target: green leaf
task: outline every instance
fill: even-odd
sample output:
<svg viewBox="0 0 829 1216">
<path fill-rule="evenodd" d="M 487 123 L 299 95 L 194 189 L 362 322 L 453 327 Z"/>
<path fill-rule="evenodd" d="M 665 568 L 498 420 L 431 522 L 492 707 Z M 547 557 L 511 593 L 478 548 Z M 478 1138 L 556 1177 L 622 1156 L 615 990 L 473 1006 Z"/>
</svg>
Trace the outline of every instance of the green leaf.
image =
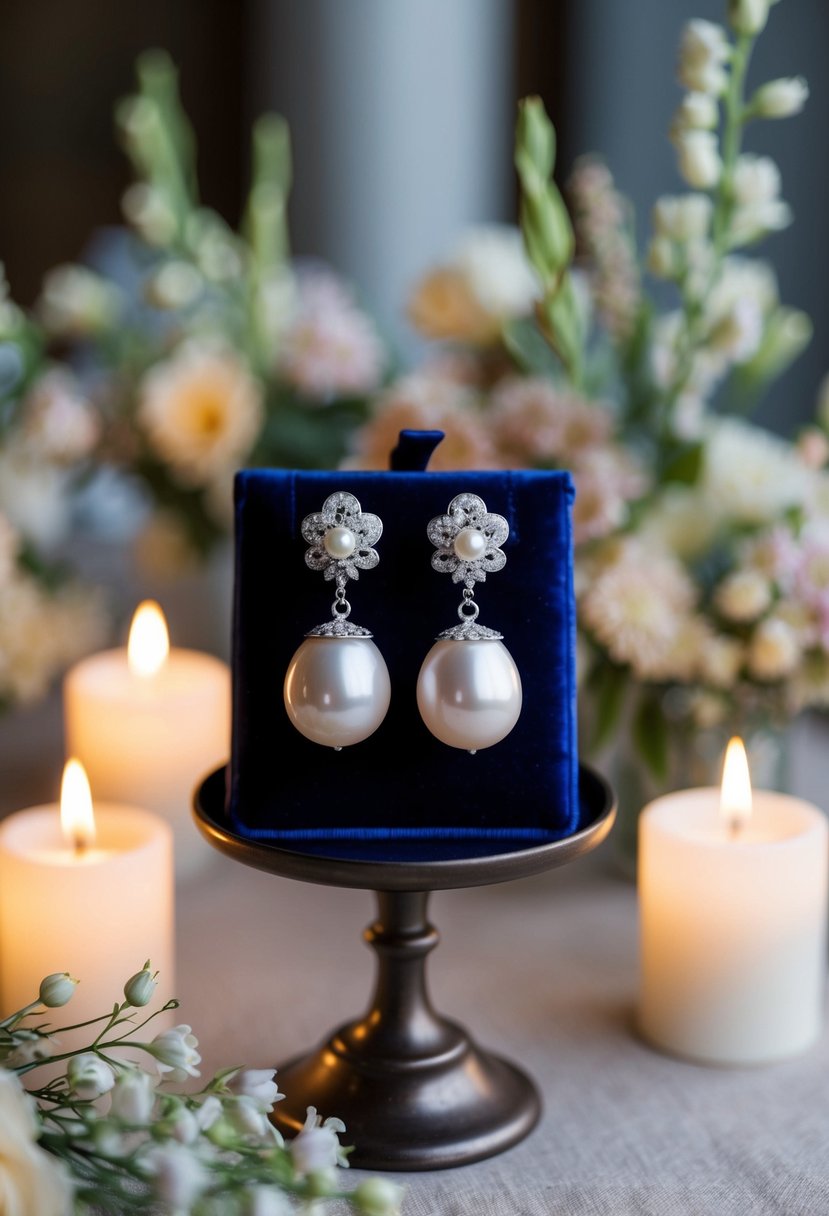
<svg viewBox="0 0 829 1216">
<path fill-rule="evenodd" d="M 665 483 L 678 483 L 690 486 L 698 482 L 704 466 L 705 444 L 701 440 L 690 443 L 678 445 L 667 457 L 661 480 Z"/>
<path fill-rule="evenodd" d="M 600 750 L 610 739 L 619 723 L 626 693 L 628 673 L 626 669 L 604 661 L 596 664 L 588 678 L 585 691 L 588 695 L 588 702 L 592 707 L 593 711 L 588 733 L 588 749 L 594 753 Z"/>
<path fill-rule="evenodd" d="M 560 364 L 534 320 L 530 318 L 517 318 L 507 323 L 502 332 L 502 338 L 509 353 L 522 371 L 530 375 L 550 376 L 560 372 Z"/>
<path fill-rule="evenodd" d="M 669 743 L 669 732 L 658 694 L 646 695 L 642 697 L 635 713 L 632 725 L 632 736 L 634 745 L 651 773 L 656 780 L 662 782 L 666 779 L 668 771 Z"/>
</svg>

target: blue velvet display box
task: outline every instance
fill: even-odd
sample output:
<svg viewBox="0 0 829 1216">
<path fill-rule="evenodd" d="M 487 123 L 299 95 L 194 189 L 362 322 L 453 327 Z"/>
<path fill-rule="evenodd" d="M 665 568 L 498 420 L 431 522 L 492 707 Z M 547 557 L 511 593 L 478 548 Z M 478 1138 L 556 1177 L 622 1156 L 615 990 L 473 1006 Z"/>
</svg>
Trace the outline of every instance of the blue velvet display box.
<svg viewBox="0 0 829 1216">
<path fill-rule="evenodd" d="M 378 860 L 429 860 L 523 849 L 566 836 L 579 828 L 575 674 L 575 611 L 572 579 L 571 480 L 567 473 L 536 471 L 431 473 L 418 470 L 440 435 L 404 432 L 388 473 L 244 470 L 236 478 L 236 569 L 233 658 L 233 741 L 228 795 L 230 820 L 238 834 L 303 852 Z M 473 492 L 509 521 L 505 568 L 476 587 L 481 623 L 501 631 L 521 673 L 524 701 L 517 727 L 501 743 L 472 755 L 437 742 L 422 723 L 415 700 L 418 671 L 438 632 L 456 623 L 461 588 L 432 569 L 427 523 L 461 492 Z M 347 585 L 353 620 L 371 629 L 389 668 L 393 698 L 385 721 L 369 739 L 338 752 L 309 742 L 294 729 L 283 705 L 283 676 L 306 631 L 331 617 L 332 584 L 306 567 L 300 527 L 303 517 L 319 510 L 329 493 L 345 489 L 384 521 L 377 567 Z"/>
</svg>

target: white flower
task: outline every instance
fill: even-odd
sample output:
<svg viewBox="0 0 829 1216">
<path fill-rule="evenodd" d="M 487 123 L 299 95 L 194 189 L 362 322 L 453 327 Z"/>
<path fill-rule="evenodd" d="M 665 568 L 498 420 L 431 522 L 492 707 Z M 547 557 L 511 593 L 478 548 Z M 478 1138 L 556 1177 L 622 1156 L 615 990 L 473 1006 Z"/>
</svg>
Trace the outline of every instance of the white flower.
<svg viewBox="0 0 829 1216">
<path fill-rule="evenodd" d="M 67 1066 L 67 1078 L 71 1091 L 82 1100 L 93 1100 L 110 1091 L 115 1083 L 115 1075 L 111 1067 L 103 1060 L 91 1051 L 71 1058 Z"/>
<path fill-rule="evenodd" d="M 41 550 L 51 551 L 65 538 L 69 522 L 69 513 L 67 507 L 67 471 L 45 463 L 33 455 L 22 437 L 5 441 L 0 450 L 0 509 L 19 533 Z"/>
<path fill-rule="evenodd" d="M 711 424 L 706 448 L 701 490 L 708 498 L 710 509 L 738 523 L 760 524 L 777 520 L 788 508 L 806 503 L 810 492 L 809 478 L 795 452 L 789 444 L 761 428 L 736 419 L 724 419 Z"/>
<path fill-rule="evenodd" d="M 352 1194 L 351 1198 L 365 1216 L 398 1216 L 406 1189 L 383 1178 L 371 1178 L 361 1183 Z"/>
<path fill-rule="evenodd" d="M 776 79 L 762 86 L 756 91 L 752 100 L 752 107 L 759 116 L 766 118 L 783 118 L 796 115 L 801 112 L 809 95 L 809 86 L 803 77 Z"/>
<path fill-rule="evenodd" d="M 44 326 L 51 335 L 67 338 L 84 338 L 116 326 L 121 309 L 122 298 L 119 290 L 96 273 L 82 266 L 66 263 L 55 268 L 46 275 L 37 308 Z"/>
<path fill-rule="evenodd" d="M 32 1063 L 39 1062 L 49 1059 L 53 1054 L 53 1040 L 47 1036 L 32 1031 L 18 1030 L 16 1034 L 16 1045 L 5 1061 L 6 1065 L 10 1068 L 20 1068 Z"/>
<path fill-rule="evenodd" d="M 538 281 L 525 253 L 522 236 L 518 229 L 505 225 L 490 224 L 469 229 L 459 245 L 454 262 L 470 286 L 476 299 L 488 314 L 501 318 L 521 316 L 530 312 L 539 291 Z"/>
<path fill-rule="evenodd" d="M 153 1188 L 158 1198 L 174 1212 L 187 1213 L 193 1203 L 209 1185 L 210 1175 L 191 1149 L 179 1144 L 167 1143 L 152 1146 L 141 1155 L 141 1168 L 153 1179 Z"/>
<path fill-rule="evenodd" d="M 646 547 L 652 545 L 685 560 L 691 560 L 703 553 L 710 547 L 721 521 L 709 508 L 704 495 L 689 487 L 674 485 L 667 487 L 654 502 L 642 519 L 638 532 L 639 537 Z"/>
<path fill-rule="evenodd" d="M 674 246 L 672 241 L 663 237 L 655 236 L 651 241 L 647 249 L 646 267 L 653 276 L 659 278 L 670 278 L 677 273 L 678 263 Z"/>
<path fill-rule="evenodd" d="M 681 131 L 694 129 L 713 129 L 718 123 L 718 106 L 715 98 L 706 93 L 700 92 L 689 92 L 685 96 L 674 115 L 671 127 L 671 138 L 675 139 Z"/>
<path fill-rule="evenodd" d="M 540 290 L 535 274 L 527 258 L 519 229 L 504 225 L 482 225 L 468 230 L 454 253 L 445 264 L 428 274 L 417 284 L 408 304 L 408 314 L 416 328 L 429 337 L 485 345 L 497 340 L 505 322 L 530 313 Z"/>
<path fill-rule="evenodd" d="M 229 351 L 186 343 L 169 359 L 153 367 L 144 377 L 139 389 L 138 421 L 156 454 L 170 466 L 184 485 L 202 485 L 214 479 L 220 472 L 241 462 L 249 452 L 259 433 L 264 417 L 262 387 L 238 356 Z"/>
<path fill-rule="evenodd" d="M 668 555 L 655 552 L 633 540 L 610 550 L 610 560 L 597 571 L 581 600 L 580 609 L 584 624 L 606 648 L 614 661 L 631 667 L 638 679 L 659 680 L 670 678 L 676 673 L 677 663 L 687 661 L 680 653 L 678 642 L 689 622 L 695 596 L 693 583 L 678 562 Z"/>
<path fill-rule="evenodd" d="M 347 1167 L 348 1162 L 339 1145 L 338 1134 L 346 1130 L 344 1125 L 339 1119 L 329 1118 L 322 1122 L 314 1107 L 308 1107 L 305 1124 L 296 1137 L 288 1144 L 296 1172 L 301 1176 L 326 1172 L 339 1164 Z"/>
<path fill-rule="evenodd" d="M 267 1135 L 270 1126 L 266 1115 L 259 1105 L 250 1097 L 238 1097 L 227 1100 L 225 1104 L 225 1114 L 231 1125 L 241 1136 L 261 1139 Z"/>
<path fill-rule="evenodd" d="M 73 1209 L 71 1182 L 63 1166 L 50 1154 L 43 1151 L 37 1143 L 38 1131 L 34 1105 L 13 1073 L 0 1068 L 0 1211 L 5 1216 L 69 1216 Z"/>
<path fill-rule="evenodd" d="M 72 997 L 79 981 L 71 977 L 67 971 L 62 973 L 53 973 L 42 980 L 39 989 L 39 1001 L 49 1008 L 61 1007 L 67 1004 Z"/>
<path fill-rule="evenodd" d="M 189 1025 L 183 1024 L 157 1034 L 146 1049 L 156 1060 L 159 1072 L 168 1080 L 180 1082 L 185 1080 L 188 1076 L 196 1077 L 200 1075 L 197 1066 L 202 1060 L 197 1050 L 198 1042 Z"/>
<path fill-rule="evenodd" d="M 781 182 L 779 169 L 774 161 L 768 157 L 745 153 L 738 158 L 733 174 L 733 188 L 736 207 L 731 224 L 732 238 L 735 243 L 743 243 L 753 240 L 767 232 L 782 229 L 791 222 L 791 209 L 779 196 Z"/>
<path fill-rule="evenodd" d="M 243 1216 L 294 1216 L 295 1210 L 286 1193 L 273 1187 L 257 1185 L 249 1190 L 243 1210 Z"/>
<path fill-rule="evenodd" d="M 749 643 L 748 658 L 749 670 L 754 677 L 762 681 L 776 681 L 790 675 L 798 665 L 801 655 L 801 649 L 795 632 L 789 624 L 781 619 L 769 617 L 758 625 Z"/>
<path fill-rule="evenodd" d="M 764 316 L 756 301 L 749 298 L 745 298 L 736 301 L 730 310 L 720 316 L 712 326 L 707 337 L 710 349 L 726 356 L 730 361 L 738 363 L 747 361 L 758 349 L 762 341 L 764 325 Z"/>
<path fill-rule="evenodd" d="M 719 584 L 715 594 L 714 601 L 717 608 L 726 619 L 740 623 L 746 623 L 757 620 L 771 605 L 772 591 L 770 583 L 758 570 L 753 569 L 735 570 Z"/>
<path fill-rule="evenodd" d="M 192 1112 L 182 1103 L 174 1107 L 165 1117 L 164 1124 L 165 1129 L 174 1140 L 185 1145 L 192 1144 L 198 1137 L 201 1129 L 196 1115 Z"/>
<path fill-rule="evenodd" d="M 261 1069 L 245 1069 L 236 1074 L 228 1081 L 228 1087 L 236 1096 L 242 1096 L 252 1099 L 260 1110 L 264 1112 L 271 1112 L 275 1104 L 286 1096 L 279 1092 L 278 1085 L 275 1081 L 275 1070 Z"/>
<path fill-rule="evenodd" d="M 703 194 L 690 194 L 679 196 L 664 196 L 658 199 L 653 210 L 653 223 L 656 233 L 673 241 L 682 242 L 703 239 L 708 235 L 713 209 L 713 205 L 710 198 Z"/>
<path fill-rule="evenodd" d="M 729 21 L 735 31 L 739 33 L 753 36 L 761 32 L 766 25 L 770 4 L 775 0 L 729 0 L 728 7 L 728 13 Z"/>
<path fill-rule="evenodd" d="M 722 170 L 722 162 L 719 152 L 716 136 L 708 131 L 694 130 L 683 132 L 677 137 L 676 144 L 679 172 L 686 182 L 695 189 L 706 189 L 714 187 L 718 183 Z"/>
<path fill-rule="evenodd" d="M 689 22 L 684 28 L 680 44 L 678 74 L 680 83 L 689 90 L 719 97 L 725 90 L 728 80 L 727 72 L 724 67 L 731 57 L 731 47 L 723 27 L 709 21 L 697 19 Z"/>
<path fill-rule="evenodd" d="M 155 1078 L 142 1069 L 130 1067 L 119 1073 L 111 1094 L 111 1114 L 126 1123 L 140 1127 L 146 1126 L 151 1122 L 156 1101 Z"/>
<path fill-rule="evenodd" d="M 208 1095 L 200 1104 L 195 1113 L 195 1115 L 199 1128 L 203 1131 L 208 1131 L 213 1125 L 222 1115 L 222 1105 L 220 1099 L 215 1095 Z"/>
</svg>

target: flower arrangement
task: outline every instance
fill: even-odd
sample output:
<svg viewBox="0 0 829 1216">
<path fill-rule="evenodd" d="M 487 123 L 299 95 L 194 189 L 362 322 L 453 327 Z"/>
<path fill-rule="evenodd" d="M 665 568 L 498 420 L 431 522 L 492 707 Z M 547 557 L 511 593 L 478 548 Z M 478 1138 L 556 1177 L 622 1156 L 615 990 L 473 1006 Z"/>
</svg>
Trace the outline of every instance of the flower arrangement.
<svg viewBox="0 0 829 1216">
<path fill-rule="evenodd" d="M 365 418 L 366 398 L 382 380 L 388 356 L 374 326 L 343 282 L 323 266 L 296 267 L 289 261 L 286 210 L 291 174 L 289 137 L 285 122 L 273 114 L 261 117 L 253 129 L 252 182 L 239 232 L 198 199 L 194 135 L 179 101 L 175 67 L 163 52 L 149 52 L 138 60 L 138 92 L 117 107 L 117 124 L 136 177 L 122 200 L 130 235 L 129 254 L 111 278 L 80 264 L 60 266 L 47 275 L 36 311 L 50 339 L 70 346 L 83 367 L 100 412 L 99 461 L 115 466 L 137 482 L 156 511 L 145 551 L 171 555 L 172 565 L 189 555 L 205 556 L 227 532 L 232 511 L 232 475 L 242 463 L 326 468 L 339 462 L 351 430 Z"/>
<path fill-rule="evenodd" d="M 326 1201 L 343 1200 L 361 1216 L 397 1216 L 404 1189 L 381 1178 L 367 1179 L 350 1191 L 341 1188 L 336 1167 L 347 1167 L 349 1150 L 339 1143 L 345 1126 L 333 1116 L 324 1120 L 310 1107 L 304 1128 L 286 1143 L 267 1117 L 281 1097 L 272 1070 L 229 1068 L 218 1073 L 198 1091 L 176 1088 L 199 1075 L 198 1041 L 187 1024 L 164 1029 L 149 1038 L 140 1034 L 153 1019 L 179 1007 L 174 999 L 139 1020 L 139 1012 L 152 1001 L 158 980 L 148 963 L 125 983 L 124 999 L 98 1019 L 54 1030 L 41 1021 L 47 1010 L 67 1005 L 78 982 L 65 973 L 47 976 L 40 985 L 38 999 L 0 1022 L 0 1188 L 4 1211 L 53 1216 L 89 1213 L 116 1216 L 148 1210 L 205 1216 L 218 1212 L 243 1216 L 287 1216 L 295 1210 L 321 1212 Z M 85 1030 L 92 1038 L 86 1046 L 62 1047 L 60 1035 Z M 34 1083 L 43 1067 L 49 1067 L 49 1080 Z"/>
<path fill-rule="evenodd" d="M 515 233 L 469 244 L 416 287 L 409 313 L 424 335 L 443 338 L 448 347 L 419 372 L 392 383 L 379 397 L 375 416 L 358 435 L 351 465 L 376 467 L 400 425 L 438 427 L 448 433 L 435 467 L 542 467 L 571 469 L 577 489 L 574 521 L 581 677 L 588 749 L 614 738 L 624 718 L 654 780 L 666 780 L 674 751 L 688 747 L 689 734 L 725 723 L 750 735 L 753 723 L 781 720 L 806 706 L 829 705 L 829 387 L 816 420 L 792 443 L 747 420 L 754 401 L 803 349 L 812 331 L 806 315 L 781 303 L 772 267 L 748 253 L 761 238 L 791 222 L 774 161 L 742 149 L 746 130 L 754 120 L 786 118 L 802 109 L 809 91 L 803 79 L 774 80 L 748 92 L 745 80 L 753 45 L 770 18 L 769 0 L 729 0 L 727 26 L 694 19 L 682 31 L 678 79 L 686 91 L 669 129 L 686 192 L 656 200 L 651 241 L 643 255 L 636 248 L 629 207 L 601 160 L 578 161 L 568 187 L 569 210 L 553 179 L 556 135 L 538 98 L 520 106 L 514 155 L 521 187 L 522 251 Z M 666 310 L 657 303 L 670 291 L 674 301 Z M 506 285 L 501 296 L 490 287 L 493 279 Z"/>
<path fill-rule="evenodd" d="M 104 607 L 99 597 L 77 583 L 60 551 L 69 527 L 71 491 L 85 471 L 98 435 L 97 417 L 74 376 L 46 359 L 42 330 L 12 302 L 0 267 L 0 713 L 18 704 L 28 704 L 43 694 L 59 670 L 102 640 L 106 629 Z"/>
</svg>

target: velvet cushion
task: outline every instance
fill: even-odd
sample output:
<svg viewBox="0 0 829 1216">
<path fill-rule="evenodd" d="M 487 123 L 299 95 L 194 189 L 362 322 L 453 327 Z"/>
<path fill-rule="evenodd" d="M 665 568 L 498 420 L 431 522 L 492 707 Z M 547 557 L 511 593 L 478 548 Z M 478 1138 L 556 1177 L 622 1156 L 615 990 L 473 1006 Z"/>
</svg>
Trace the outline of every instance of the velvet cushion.
<svg viewBox="0 0 829 1216">
<path fill-rule="evenodd" d="M 457 854 L 457 846 L 474 853 L 526 847 L 571 833 L 579 824 L 575 686 L 575 627 L 570 510 L 574 490 L 568 473 L 535 471 L 433 473 L 403 470 L 423 465 L 441 436 L 435 432 L 402 434 L 392 473 L 244 470 L 236 478 L 236 570 L 234 640 L 234 712 L 228 812 L 239 833 L 317 852 L 333 850 L 369 857 L 415 856 L 432 859 Z M 422 723 L 415 702 L 419 667 L 441 629 L 454 625 L 462 588 L 431 568 L 427 523 L 461 492 L 474 492 L 510 523 L 506 567 L 476 587 L 481 623 L 501 631 L 521 673 L 524 701 L 519 723 L 503 742 L 472 755 L 437 742 Z M 292 727 L 283 704 L 283 680 L 288 663 L 309 629 L 329 619 L 333 585 L 305 566 L 300 522 L 336 490 L 346 490 L 384 521 L 377 567 L 346 586 L 354 621 L 370 628 L 389 668 L 393 698 L 385 721 L 370 739 L 337 752 L 308 741 Z"/>
</svg>

